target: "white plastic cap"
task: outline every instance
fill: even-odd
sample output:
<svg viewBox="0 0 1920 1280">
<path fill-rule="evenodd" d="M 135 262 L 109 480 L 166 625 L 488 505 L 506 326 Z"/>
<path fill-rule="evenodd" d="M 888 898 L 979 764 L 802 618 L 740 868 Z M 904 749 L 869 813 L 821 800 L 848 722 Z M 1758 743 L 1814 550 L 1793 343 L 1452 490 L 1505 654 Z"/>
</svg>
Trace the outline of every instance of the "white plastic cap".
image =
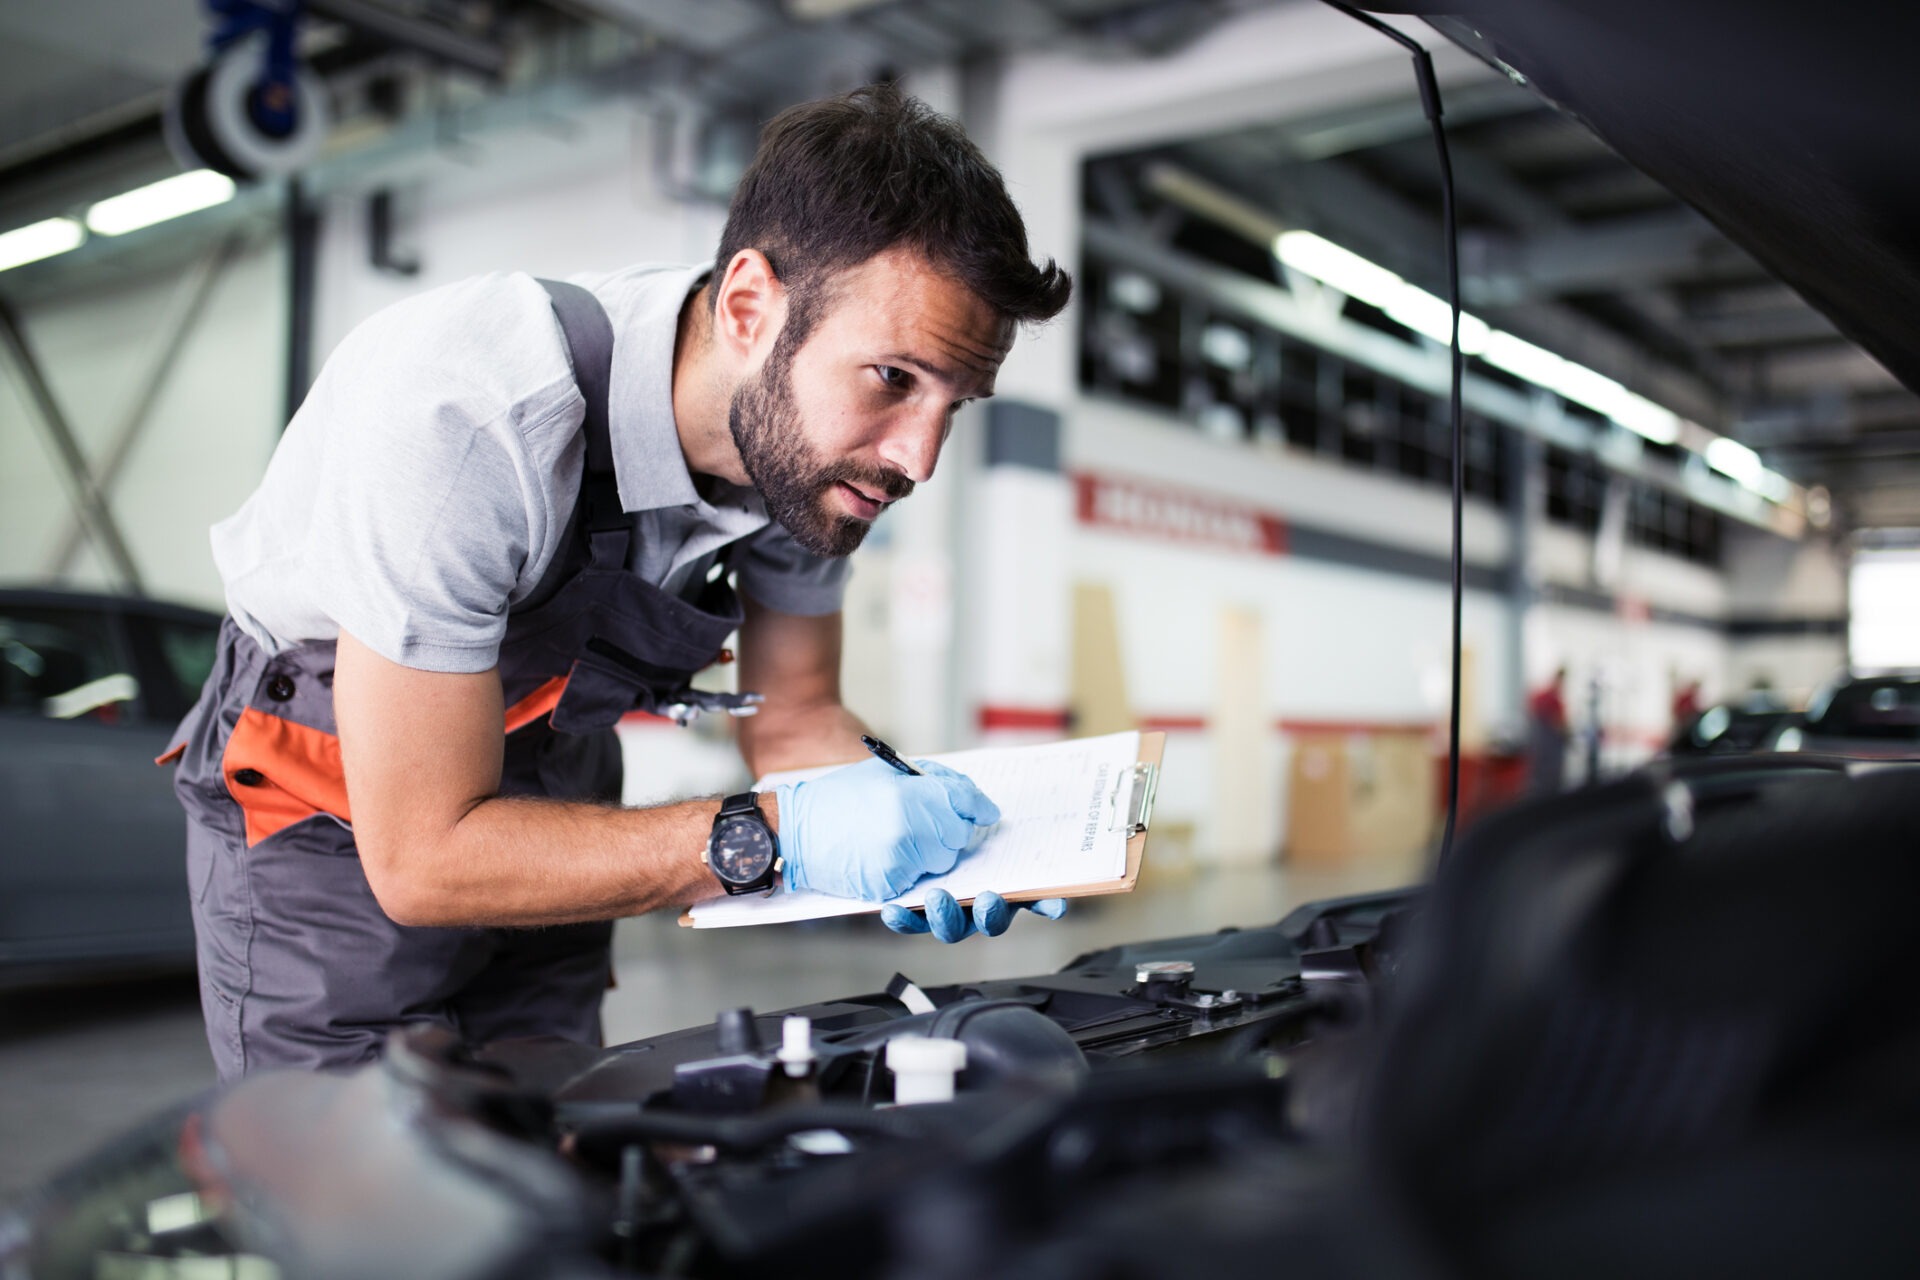
<svg viewBox="0 0 1920 1280">
<path fill-rule="evenodd" d="M 895 1102 L 902 1105 L 951 1101 L 955 1092 L 955 1076 L 966 1067 L 966 1044 L 957 1040 L 901 1035 L 889 1041 L 887 1047 L 887 1064 L 895 1077 Z"/>
<path fill-rule="evenodd" d="M 782 1044 L 776 1056 L 790 1077 L 800 1077 L 817 1058 L 811 1043 L 811 1020 L 803 1015 L 790 1015 L 784 1019 L 782 1026 Z"/>
</svg>

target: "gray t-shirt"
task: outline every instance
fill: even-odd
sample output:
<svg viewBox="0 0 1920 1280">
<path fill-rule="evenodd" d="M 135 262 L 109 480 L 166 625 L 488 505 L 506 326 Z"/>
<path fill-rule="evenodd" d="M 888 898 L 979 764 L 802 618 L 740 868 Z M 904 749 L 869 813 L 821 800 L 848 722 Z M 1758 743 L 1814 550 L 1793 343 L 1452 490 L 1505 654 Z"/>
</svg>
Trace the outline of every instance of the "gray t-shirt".
<svg viewBox="0 0 1920 1280">
<path fill-rule="evenodd" d="M 237 513 L 211 530 L 213 551 L 237 625 L 270 653 L 347 631 L 376 652 L 409 668 L 474 673 L 495 666 L 510 608 L 535 590 L 561 545 L 578 494 L 584 455 L 583 404 L 548 296 L 532 276 L 500 272 L 441 287 L 388 307 L 356 327 L 330 357 L 274 454 L 262 483 Z M 578 278 L 607 309 L 615 336 L 609 414 L 618 492 L 636 527 L 630 569 L 676 595 L 697 592 L 722 548 L 745 539 L 733 560 L 741 590 L 771 610 L 804 615 L 830 614 L 841 606 L 849 562 L 810 555 L 768 518 L 757 492 L 709 480 L 699 493 L 682 455 L 672 411 L 672 361 L 679 311 L 706 268 L 637 266 L 601 278 Z"/>
</svg>

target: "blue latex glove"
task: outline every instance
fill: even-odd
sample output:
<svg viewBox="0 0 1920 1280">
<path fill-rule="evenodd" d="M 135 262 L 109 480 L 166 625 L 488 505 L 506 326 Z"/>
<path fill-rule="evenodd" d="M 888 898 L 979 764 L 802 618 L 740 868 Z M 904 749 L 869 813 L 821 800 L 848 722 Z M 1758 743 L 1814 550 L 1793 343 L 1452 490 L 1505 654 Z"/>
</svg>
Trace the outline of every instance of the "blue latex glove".
<svg viewBox="0 0 1920 1280">
<path fill-rule="evenodd" d="M 928 891 L 924 913 L 891 903 L 882 907 L 882 920 L 890 930 L 903 934 L 932 934 L 942 942 L 953 943 L 977 933 L 989 937 L 999 936 L 1010 926 L 1015 911 L 1024 909 L 1049 919 L 1060 919 L 1067 910 L 1067 900 L 1056 898 L 1012 905 L 997 893 L 986 891 L 975 897 L 971 914 L 967 913 L 950 893 L 939 888 Z"/>
<path fill-rule="evenodd" d="M 999 808 L 964 775 L 933 762 L 915 761 L 923 776 L 903 775 L 876 758 L 840 769 L 814 779 L 778 786 L 779 835 L 786 887 L 880 903 L 897 896 L 923 877 L 949 871 L 961 855 L 977 845 L 1000 816 Z"/>
</svg>

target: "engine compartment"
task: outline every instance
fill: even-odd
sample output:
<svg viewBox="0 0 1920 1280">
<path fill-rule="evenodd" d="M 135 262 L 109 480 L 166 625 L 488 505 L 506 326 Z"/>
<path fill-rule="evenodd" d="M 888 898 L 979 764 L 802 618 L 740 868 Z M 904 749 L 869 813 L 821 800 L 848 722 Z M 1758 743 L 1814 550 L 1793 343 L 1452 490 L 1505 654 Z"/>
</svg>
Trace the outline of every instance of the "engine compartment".
<svg viewBox="0 0 1920 1280">
<path fill-rule="evenodd" d="M 1082 955 L 1054 974 L 924 988 L 898 976 L 885 989 L 771 1013 L 727 1009 L 711 1024 L 603 1049 L 547 1039 L 464 1046 L 444 1027 L 397 1034 L 383 1062 L 346 1074 L 253 1076 L 144 1127 L 0 1217 L 0 1276 L 184 1275 L 217 1258 L 244 1276 L 469 1278 L 654 1276 L 1111 1277 L 1293 1273 L 1308 1276 L 1807 1274 L 1910 1274 L 1920 1255 L 1910 1190 L 1920 1179 L 1920 933 L 1909 926 L 1920 888 L 1914 772 L 1789 758 L 1678 764 L 1488 819 L 1427 887 L 1307 905 L 1269 926 L 1138 942 Z M 965 1046 L 950 1100 L 899 1105 L 901 1044 Z"/>
</svg>

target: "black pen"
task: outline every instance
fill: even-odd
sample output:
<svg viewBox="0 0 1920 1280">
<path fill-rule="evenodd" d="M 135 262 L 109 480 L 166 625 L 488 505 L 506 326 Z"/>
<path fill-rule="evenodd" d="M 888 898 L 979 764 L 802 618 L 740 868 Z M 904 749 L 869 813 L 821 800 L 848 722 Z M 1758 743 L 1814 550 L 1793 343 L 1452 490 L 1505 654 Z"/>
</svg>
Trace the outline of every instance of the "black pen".
<svg viewBox="0 0 1920 1280">
<path fill-rule="evenodd" d="M 911 776 L 923 776 L 921 772 L 899 756 L 892 748 L 882 741 L 870 735 L 862 734 L 861 740 L 866 749 L 876 757 L 900 773 Z"/>
</svg>

